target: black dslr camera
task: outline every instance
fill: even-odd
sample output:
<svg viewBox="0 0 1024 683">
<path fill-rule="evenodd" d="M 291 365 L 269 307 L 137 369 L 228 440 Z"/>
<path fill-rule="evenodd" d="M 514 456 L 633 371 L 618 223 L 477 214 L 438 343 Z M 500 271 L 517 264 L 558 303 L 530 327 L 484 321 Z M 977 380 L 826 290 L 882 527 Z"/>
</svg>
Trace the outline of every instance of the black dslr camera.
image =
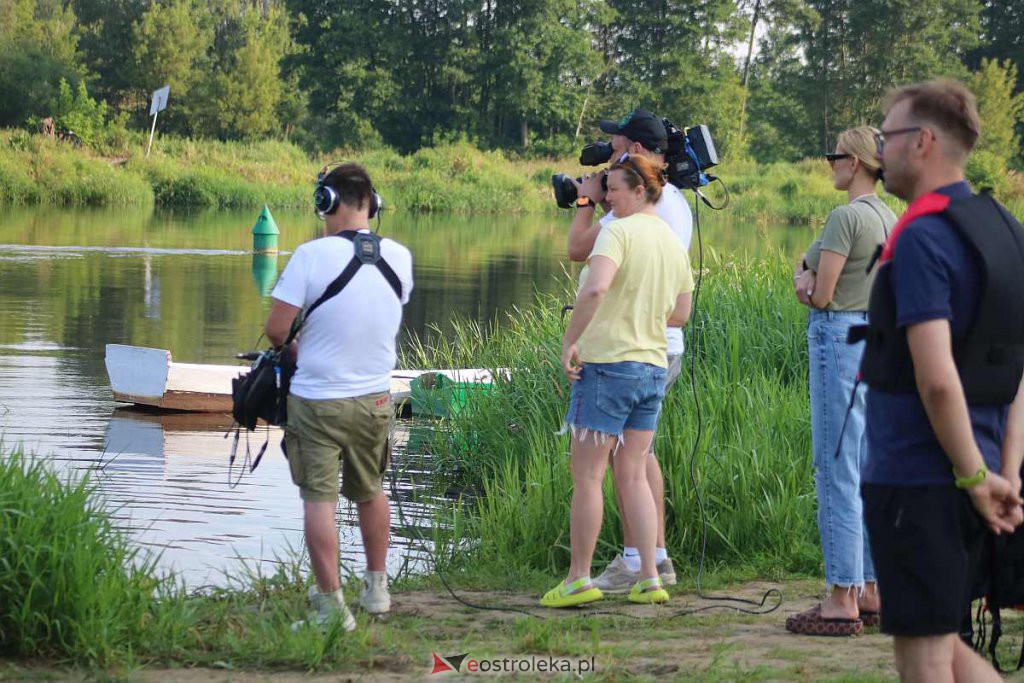
<svg viewBox="0 0 1024 683">
<path fill-rule="evenodd" d="M 562 173 L 552 175 L 552 184 L 556 203 L 561 208 L 571 208 L 578 198 L 577 189 L 571 177 Z M 612 155 L 612 148 L 611 143 L 604 141 L 599 141 L 588 144 L 582 149 L 579 159 L 580 164 L 586 166 L 595 166 L 603 164 L 609 161 Z M 606 177 L 602 177 L 602 189 L 607 191 L 607 184 Z M 582 178 L 576 178 L 577 182 L 582 182 Z"/>
<path fill-rule="evenodd" d="M 706 174 L 705 170 L 717 165 L 719 161 L 714 142 L 707 126 L 702 124 L 694 126 L 682 131 L 667 119 L 662 119 L 669 137 L 665 155 L 667 181 L 680 189 L 696 189 L 706 185 L 714 178 Z M 563 173 L 552 175 L 552 184 L 557 205 L 561 208 L 571 208 L 578 198 L 578 193 L 571 177 Z M 584 146 L 579 159 L 581 165 L 594 166 L 608 162 L 613 154 L 610 142 L 594 142 Z M 606 177 L 602 181 L 602 187 L 607 190 Z"/>
</svg>

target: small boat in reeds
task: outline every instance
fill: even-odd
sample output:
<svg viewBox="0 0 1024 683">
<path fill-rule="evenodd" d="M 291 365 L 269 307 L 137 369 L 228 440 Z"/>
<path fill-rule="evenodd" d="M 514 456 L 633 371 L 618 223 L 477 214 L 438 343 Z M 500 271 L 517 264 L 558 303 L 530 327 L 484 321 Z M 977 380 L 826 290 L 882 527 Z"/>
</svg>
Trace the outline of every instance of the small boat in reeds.
<svg viewBox="0 0 1024 683">
<path fill-rule="evenodd" d="M 248 371 L 250 365 L 212 365 L 174 362 L 169 350 L 108 343 L 105 354 L 106 369 L 115 400 L 160 410 L 193 412 L 230 413 L 232 408 L 231 380 Z M 453 387 L 465 387 L 469 385 L 490 385 L 493 380 L 492 371 L 481 369 L 441 369 L 437 370 L 393 370 L 391 378 L 391 394 L 397 405 L 411 400 L 413 414 L 440 416 L 450 408 L 458 409 L 465 401 L 465 390 L 452 392 Z"/>
</svg>

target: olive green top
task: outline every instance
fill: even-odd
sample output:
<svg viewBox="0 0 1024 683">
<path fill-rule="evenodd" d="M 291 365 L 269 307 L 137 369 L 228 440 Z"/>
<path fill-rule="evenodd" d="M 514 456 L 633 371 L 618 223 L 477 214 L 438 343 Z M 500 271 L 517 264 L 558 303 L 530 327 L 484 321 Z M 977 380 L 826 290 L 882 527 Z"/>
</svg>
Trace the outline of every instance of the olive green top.
<svg viewBox="0 0 1024 683">
<path fill-rule="evenodd" d="M 883 244 L 897 219 L 894 213 L 875 195 L 864 195 L 846 205 L 840 206 L 830 213 L 820 236 L 808 247 L 805 259 L 809 267 L 815 271 L 819 269 L 821 250 L 834 252 L 847 258 L 835 288 L 833 297 L 825 310 L 842 311 L 867 311 L 869 296 L 877 265 L 868 273 L 867 268 L 879 246 Z"/>
</svg>

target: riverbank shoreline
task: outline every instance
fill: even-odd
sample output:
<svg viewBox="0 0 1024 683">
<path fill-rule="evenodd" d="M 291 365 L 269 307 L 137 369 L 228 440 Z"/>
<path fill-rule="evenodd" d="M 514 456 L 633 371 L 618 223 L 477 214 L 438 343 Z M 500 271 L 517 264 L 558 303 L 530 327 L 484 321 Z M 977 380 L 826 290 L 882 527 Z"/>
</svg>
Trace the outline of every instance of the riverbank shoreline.
<svg viewBox="0 0 1024 683">
<path fill-rule="evenodd" d="M 143 144 L 130 144 L 112 157 L 17 129 L 0 129 L 0 205 L 113 206 L 154 206 L 166 208 L 257 208 L 267 203 L 272 209 L 307 207 L 317 171 L 329 160 L 352 158 L 368 166 L 389 210 L 414 213 L 553 214 L 557 211 L 552 197 L 551 177 L 556 171 L 577 175 L 594 169 L 581 167 L 575 159 L 521 159 L 496 151 L 481 150 L 466 142 L 438 146 L 403 155 L 387 148 L 358 152 L 338 151 L 312 158 L 298 146 L 282 141 L 237 142 L 165 137 L 147 159 Z M 724 180 L 702 190 L 716 206 L 729 200 L 727 212 L 733 219 L 757 224 L 821 222 L 831 209 L 845 201 L 845 195 L 833 189 L 824 159 L 806 159 L 801 161 L 761 164 L 748 160 L 727 160 L 713 171 Z M 1008 173 L 977 172 L 980 185 L 998 184 L 997 194 L 1018 216 L 1024 216 L 1024 175 Z M 899 212 L 903 205 L 893 197 L 885 198 Z"/>
<path fill-rule="evenodd" d="M 431 674 L 433 652 L 443 657 L 468 654 L 461 673 L 468 674 L 468 660 L 564 660 L 570 662 L 593 659 L 595 670 L 582 677 L 586 680 L 681 680 L 894 681 L 890 640 L 873 629 L 861 636 L 842 640 L 795 636 L 784 631 L 785 616 L 811 607 L 819 596 L 820 581 L 794 579 L 776 582 L 754 581 L 722 586 L 721 591 L 756 600 L 769 588 L 779 589 L 785 597 L 779 609 L 764 615 L 744 614 L 698 598 L 691 589 L 674 588 L 672 602 L 660 607 L 632 605 L 620 597 L 607 599 L 589 610 L 548 611 L 536 606 L 537 593 L 526 591 L 456 591 L 467 602 L 517 607 L 545 618 L 534 618 L 514 613 L 473 610 L 457 603 L 442 589 L 395 590 L 392 611 L 387 620 L 369 621 L 361 614 L 357 632 L 337 635 L 338 640 L 351 641 L 350 658 L 323 662 L 308 668 L 224 658 L 214 650 L 200 657 L 160 657 L 125 668 L 68 668 L 47 659 L 0 660 L 0 678 L 30 678 L 36 680 L 88 680 L 104 674 L 125 681 L 191 681 L 339 680 L 339 676 L 369 681 L 418 681 Z M 509 673 L 500 677 L 522 680 L 552 680 L 551 674 Z M 709 607 L 713 609 L 686 616 L 678 612 Z M 336 636 L 309 636 L 327 642 Z M 239 638 L 254 635 L 241 631 Z"/>
</svg>

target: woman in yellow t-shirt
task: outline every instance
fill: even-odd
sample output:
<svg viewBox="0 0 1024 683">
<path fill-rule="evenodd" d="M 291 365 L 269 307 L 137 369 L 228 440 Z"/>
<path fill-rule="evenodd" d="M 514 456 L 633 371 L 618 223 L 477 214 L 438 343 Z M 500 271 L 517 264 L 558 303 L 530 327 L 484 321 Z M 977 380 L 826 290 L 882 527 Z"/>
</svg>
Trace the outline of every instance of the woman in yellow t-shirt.
<svg viewBox="0 0 1024 683">
<path fill-rule="evenodd" d="M 566 423 L 571 430 L 571 466 L 574 483 L 570 524 L 571 562 L 568 576 L 540 600 L 544 607 L 569 607 L 602 599 L 602 592 L 591 583 L 590 568 L 603 514 L 602 482 L 611 457 L 617 458 L 613 474 L 621 497 L 622 510 L 635 534 L 641 560 L 640 580 L 632 588 L 628 599 L 642 604 L 669 600 L 659 578 L 655 564 L 656 508 L 645 476 L 645 466 L 663 400 L 667 361 L 666 326 L 683 326 L 689 317 L 693 279 L 687 254 L 678 238 L 654 210 L 665 182 L 653 164 L 641 157 L 632 156 L 609 168 L 607 200 L 618 218 L 601 230 L 590 256 L 563 341 L 562 363 L 571 387 Z"/>
</svg>

